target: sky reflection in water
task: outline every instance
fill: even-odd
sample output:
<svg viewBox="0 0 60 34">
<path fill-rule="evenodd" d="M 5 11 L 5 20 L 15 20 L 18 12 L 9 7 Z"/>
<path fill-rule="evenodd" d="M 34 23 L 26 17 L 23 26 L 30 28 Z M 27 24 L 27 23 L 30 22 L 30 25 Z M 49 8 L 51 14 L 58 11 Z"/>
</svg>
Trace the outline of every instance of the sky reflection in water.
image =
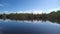
<svg viewBox="0 0 60 34">
<path fill-rule="evenodd" d="M 35 20 L 31 21 L 23 20 L 25 21 L 19 20 L 15 21 L 17 20 L 12 20 L 6 19 L 8 20 L 1 20 L 0 18 L 0 34 L 60 34 L 60 24 L 49 22 L 51 21 L 44 21 L 40 20 L 40 21 Z"/>
</svg>

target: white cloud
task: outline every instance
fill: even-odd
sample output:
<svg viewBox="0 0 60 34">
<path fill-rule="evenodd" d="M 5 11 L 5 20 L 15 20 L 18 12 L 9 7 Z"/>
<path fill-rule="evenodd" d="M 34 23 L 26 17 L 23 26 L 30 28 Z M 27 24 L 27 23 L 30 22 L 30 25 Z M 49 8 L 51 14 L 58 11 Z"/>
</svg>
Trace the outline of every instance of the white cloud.
<svg viewBox="0 0 60 34">
<path fill-rule="evenodd" d="M 51 13 L 49 12 L 60 10 L 60 7 L 56 7 L 58 8 L 54 8 L 47 11 L 39 10 L 34 10 L 36 9 L 31 10 L 19 11 L 2 11 L 2 13 L 8 13 L 6 14 L 13 13 L 30 13 L 37 14 L 41 14 L 42 12 L 45 13 L 46 12 L 47 13 Z"/>
<path fill-rule="evenodd" d="M 42 10 L 26 10 L 24 11 L 2 11 L 2 13 L 8 13 L 6 14 L 13 13 L 30 13 L 37 14 L 41 14 L 42 12 Z"/>
<path fill-rule="evenodd" d="M 23 11 L 17 11 L 17 13 L 30 13 L 37 14 L 41 14 L 42 12 L 42 10 L 27 10 Z"/>
<path fill-rule="evenodd" d="M 47 11 L 47 13 L 51 13 L 49 12 L 60 10 L 60 7 L 56 7 L 58 8 L 54 8 Z"/>
<path fill-rule="evenodd" d="M 2 4 L 0 4 L 0 6 L 5 6 Z"/>
</svg>

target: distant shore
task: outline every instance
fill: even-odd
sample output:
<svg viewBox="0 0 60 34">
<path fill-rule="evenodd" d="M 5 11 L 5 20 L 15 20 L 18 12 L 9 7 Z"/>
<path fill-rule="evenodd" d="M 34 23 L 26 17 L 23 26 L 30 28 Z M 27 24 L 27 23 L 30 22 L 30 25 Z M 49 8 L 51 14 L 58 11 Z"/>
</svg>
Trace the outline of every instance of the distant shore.
<svg viewBox="0 0 60 34">
<path fill-rule="evenodd" d="M 27 13 L 23 14 L 25 13 L 19 13 L 21 14 L 15 13 L 7 14 L 3 13 L 5 14 L 0 14 L 0 19 L 10 19 L 23 20 L 52 20 L 50 19 L 55 20 L 60 20 L 60 11 L 55 11 L 57 12 L 54 11 L 48 14 L 45 13 L 41 14 L 34 14 L 30 13 L 32 14 Z"/>
</svg>

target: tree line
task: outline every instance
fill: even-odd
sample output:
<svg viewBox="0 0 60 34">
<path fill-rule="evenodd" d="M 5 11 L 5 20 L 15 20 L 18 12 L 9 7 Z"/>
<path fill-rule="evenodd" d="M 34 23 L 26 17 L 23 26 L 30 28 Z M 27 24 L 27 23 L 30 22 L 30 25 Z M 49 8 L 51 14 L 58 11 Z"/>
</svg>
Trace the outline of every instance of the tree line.
<svg viewBox="0 0 60 34">
<path fill-rule="evenodd" d="M 0 19 L 10 19 L 23 20 L 60 20 L 60 10 L 56 11 L 52 11 L 51 13 L 47 14 L 45 13 L 39 14 L 27 13 L 18 13 L 20 14 L 17 13 L 13 13 L 7 14 L 3 13 L 5 14 L 0 14 Z"/>
</svg>

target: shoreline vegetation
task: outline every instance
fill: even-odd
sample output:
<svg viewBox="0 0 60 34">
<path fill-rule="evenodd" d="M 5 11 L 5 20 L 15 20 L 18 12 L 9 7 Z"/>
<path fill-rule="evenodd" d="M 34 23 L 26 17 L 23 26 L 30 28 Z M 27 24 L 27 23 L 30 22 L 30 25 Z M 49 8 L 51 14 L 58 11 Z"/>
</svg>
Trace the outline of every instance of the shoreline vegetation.
<svg viewBox="0 0 60 34">
<path fill-rule="evenodd" d="M 4 13 L 5 14 L 0 14 L 0 19 L 6 19 L 19 20 L 56 20 L 54 21 L 60 20 L 60 10 L 56 11 L 52 11 L 51 13 L 47 14 L 45 13 L 39 14 L 27 13 L 19 13 L 21 14 L 15 13 L 6 14 Z"/>
</svg>

